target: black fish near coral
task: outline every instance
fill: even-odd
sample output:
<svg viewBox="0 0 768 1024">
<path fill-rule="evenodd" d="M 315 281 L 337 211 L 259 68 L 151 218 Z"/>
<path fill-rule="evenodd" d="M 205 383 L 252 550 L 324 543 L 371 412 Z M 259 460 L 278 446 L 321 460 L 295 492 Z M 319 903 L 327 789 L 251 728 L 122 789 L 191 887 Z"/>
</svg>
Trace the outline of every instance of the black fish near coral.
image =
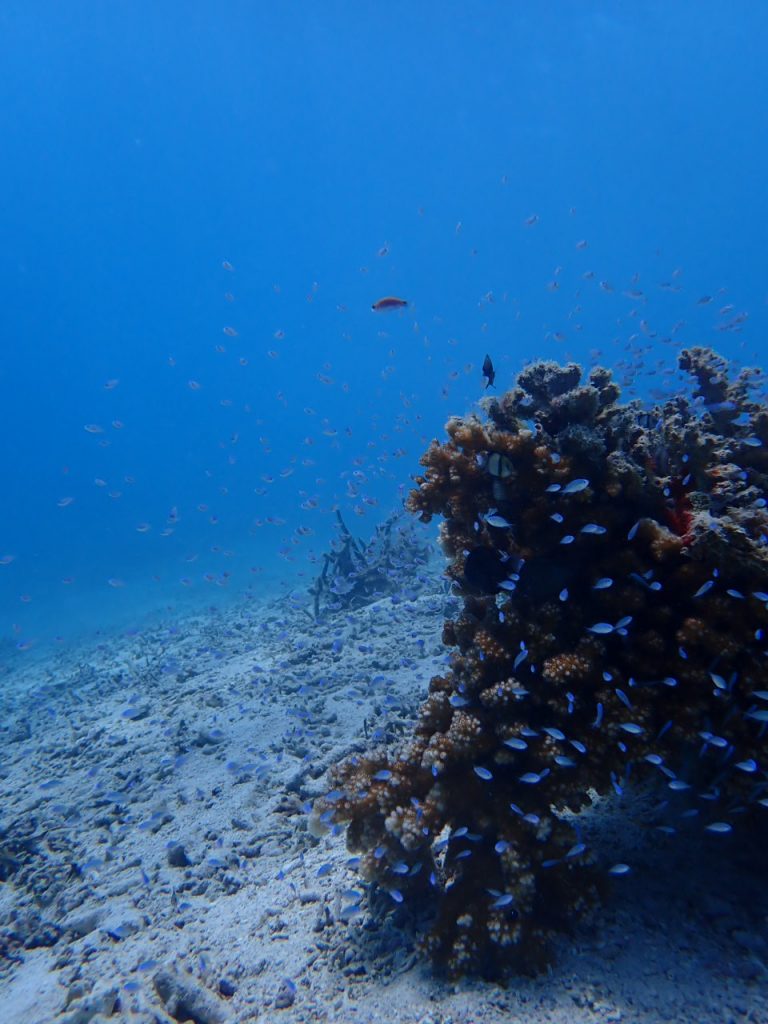
<svg viewBox="0 0 768 1024">
<path fill-rule="evenodd" d="M 496 373 L 490 355 L 486 354 L 482 367 L 482 374 L 486 379 L 485 388 L 487 388 L 494 385 Z"/>
<path fill-rule="evenodd" d="M 396 756 L 356 756 L 332 771 L 333 794 L 314 808 L 321 821 L 347 823 L 347 845 L 361 855 L 361 873 L 394 897 L 428 900 L 435 914 L 425 949 L 451 974 L 503 975 L 509 969 L 543 962 L 554 930 L 569 927 L 597 899 L 607 877 L 626 874 L 627 864 L 599 865 L 563 810 L 577 812 L 590 802 L 590 792 L 620 794 L 631 779 L 656 787 L 674 810 L 676 800 L 693 801 L 696 827 L 713 842 L 732 829 L 748 829 L 768 813 L 768 675 L 766 633 L 768 626 L 768 409 L 750 397 L 756 373 L 744 370 L 732 380 L 726 363 L 707 349 L 683 351 L 679 364 L 695 381 L 694 393 L 648 411 L 639 402 L 623 403 L 609 371 L 596 367 L 584 382 L 580 366 L 540 362 L 525 368 L 512 391 L 486 402 L 487 419 L 471 416 L 449 420 L 447 443 L 433 443 L 421 460 L 426 469 L 407 504 L 423 521 L 442 514 L 441 540 L 464 610 L 444 625 L 444 642 L 454 650 L 449 671 L 432 679 L 410 743 Z"/>
</svg>

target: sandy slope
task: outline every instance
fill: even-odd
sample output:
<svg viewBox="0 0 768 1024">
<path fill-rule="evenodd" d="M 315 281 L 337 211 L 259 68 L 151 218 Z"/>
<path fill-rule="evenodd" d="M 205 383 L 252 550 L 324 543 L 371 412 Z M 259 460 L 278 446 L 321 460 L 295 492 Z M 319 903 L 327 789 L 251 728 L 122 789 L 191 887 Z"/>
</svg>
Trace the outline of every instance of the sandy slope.
<svg viewBox="0 0 768 1024">
<path fill-rule="evenodd" d="M 120 1020 L 143 1022 L 193 1020 L 201 1024 L 255 1021 L 504 1022 L 673 1021 L 768 1021 L 768 910 L 764 880 L 733 836 L 711 853 L 684 843 L 649 847 L 610 905 L 563 944 L 559 961 L 547 976 L 520 980 L 506 990 L 469 980 L 452 986 L 435 979 L 414 950 L 411 912 L 378 893 L 368 911 L 347 925 L 338 919 L 344 889 L 358 885 L 341 837 L 311 838 L 303 806 L 324 789 L 324 771 L 378 728 L 392 740 L 403 732 L 444 652 L 439 640 L 446 598 L 438 587 L 433 595 L 396 607 L 386 600 L 318 627 L 286 601 L 197 616 L 67 653 L 6 680 L 2 695 L 0 866 L 9 879 L 0 888 L 0 1020 L 2 1024 Z"/>
</svg>

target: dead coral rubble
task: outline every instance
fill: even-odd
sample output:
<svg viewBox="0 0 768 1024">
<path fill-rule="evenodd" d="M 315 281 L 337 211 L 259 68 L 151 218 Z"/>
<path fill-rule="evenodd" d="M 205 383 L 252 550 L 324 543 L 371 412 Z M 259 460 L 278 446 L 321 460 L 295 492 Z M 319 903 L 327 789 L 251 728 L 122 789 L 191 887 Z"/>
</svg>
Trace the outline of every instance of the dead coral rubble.
<svg viewBox="0 0 768 1024">
<path fill-rule="evenodd" d="M 373 536 L 366 544 L 356 538 L 346 526 L 340 512 L 336 511 L 339 535 L 334 542 L 330 553 L 323 556 L 323 566 L 309 593 L 313 600 L 313 617 L 316 621 L 327 613 L 347 611 L 367 605 L 383 597 L 403 592 L 414 595 L 423 589 L 423 576 L 420 572 L 429 561 L 429 548 L 412 521 L 401 522 L 405 513 L 400 509 L 389 515 L 385 521 L 377 526 Z"/>
<path fill-rule="evenodd" d="M 767 665 L 768 591 L 768 410 L 749 396 L 756 371 L 743 371 L 732 384 L 726 362 L 705 348 L 683 351 L 679 365 L 695 379 L 693 393 L 650 409 L 636 401 L 623 404 L 610 372 L 541 362 L 525 368 L 508 394 L 485 402 L 487 417 L 453 418 L 447 425 L 449 441 L 430 445 L 408 506 L 425 521 L 438 514 L 449 575 L 464 598 L 461 614 L 444 625 L 444 642 L 454 650 L 448 673 L 432 679 L 411 740 L 397 756 L 355 756 L 333 771 L 334 790 L 314 810 L 321 822 L 347 823 L 348 846 L 361 854 L 361 874 L 390 892 L 394 900 L 431 900 L 435 916 L 424 946 L 451 975 L 479 972 L 491 977 L 544 961 L 553 934 L 572 925 L 597 897 L 610 865 L 597 861 L 576 830 L 572 813 L 589 804 L 589 793 L 621 793 L 631 780 L 660 788 L 665 828 L 696 828 L 713 843 L 730 830 L 748 829 L 768 813 L 768 670 Z"/>
</svg>

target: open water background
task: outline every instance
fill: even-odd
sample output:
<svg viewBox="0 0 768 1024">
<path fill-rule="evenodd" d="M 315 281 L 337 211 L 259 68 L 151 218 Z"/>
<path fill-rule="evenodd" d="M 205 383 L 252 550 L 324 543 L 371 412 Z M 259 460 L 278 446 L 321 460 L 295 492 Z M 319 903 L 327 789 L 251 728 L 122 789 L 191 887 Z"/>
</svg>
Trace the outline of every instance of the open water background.
<svg viewBox="0 0 768 1024">
<path fill-rule="evenodd" d="M 451 414 L 463 414 L 482 396 L 482 358 L 492 355 L 501 391 L 525 362 L 539 357 L 605 362 L 642 395 L 675 391 L 674 354 L 686 344 L 711 344 L 737 361 L 766 363 L 767 83 L 764 64 L 768 9 L 761 3 L 361 3 L 58 2 L 7 0 L 0 11 L 0 427 L 0 660 L 7 669 L 50 643 L 73 644 L 85 633 L 140 623 L 147 612 L 225 603 L 233 597 L 307 587 L 335 529 L 335 509 L 363 537 L 402 500 L 421 452 Z M 404 313 L 375 314 L 370 304 L 386 294 L 408 299 Z"/>
</svg>

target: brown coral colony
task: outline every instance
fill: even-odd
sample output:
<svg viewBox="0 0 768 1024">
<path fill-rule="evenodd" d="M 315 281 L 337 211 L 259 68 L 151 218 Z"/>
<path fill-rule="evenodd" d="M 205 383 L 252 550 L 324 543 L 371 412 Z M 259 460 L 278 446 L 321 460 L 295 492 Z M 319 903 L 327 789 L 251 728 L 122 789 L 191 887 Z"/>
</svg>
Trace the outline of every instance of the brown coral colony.
<svg viewBox="0 0 768 1024">
<path fill-rule="evenodd" d="M 578 830 L 575 814 L 598 794 L 620 793 L 631 783 L 659 788 L 661 829 L 672 832 L 680 819 L 712 836 L 750 827 L 752 816 L 768 815 L 768 671 L 766 664 L 768 529 L 768 409 L 753 396 L 757 371 L 743 370 L 732 379 L 726 362 L 708 349 L 693 348 L 680 354 L 680 367 L 693 377 L 693 391 L 651 409 L 638 401 L 622 402 L 609 370 L 594 368 L 585 380 L 580 366 L 540 362 L 527 366 L 508 393 L 485 402 L 486 420 L 473 415 L 448 421 L 448 442 L 431 444 L 407 507 L 426 521 L 441 514 L 441 541 L 463 609 L 444 629 L 444 642 L 454 651 L 447 674 L 433 678 L 409 744 L 394 758 L 383 753 L 349 759 L 334 772 L 334 790 L 315 810 L 326 821 L 348 823 L 348 845 L 361 854 L 361 872 L 400 901 L 420 894 L 433 902 L 434 916 L 425 947 L 453 975 L 474 971 L 492 976 L 542 960 L 555 932 L 569 926 L 596 898 L 607 873 L 620 874 L 626 866 L 600 864 Z"/>
</svg>

